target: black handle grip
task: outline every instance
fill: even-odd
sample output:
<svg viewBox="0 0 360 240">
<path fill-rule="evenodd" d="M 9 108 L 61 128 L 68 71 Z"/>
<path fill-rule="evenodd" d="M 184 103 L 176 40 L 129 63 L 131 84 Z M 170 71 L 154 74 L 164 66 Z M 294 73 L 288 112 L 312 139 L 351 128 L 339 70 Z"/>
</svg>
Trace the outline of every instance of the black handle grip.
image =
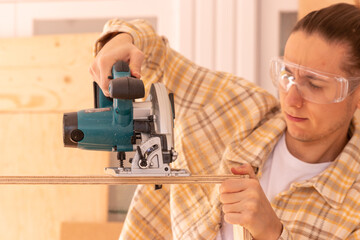
<svg viewBox="0 0 360 240">
<path fill-rule="evenodd" d="M 124 99 L 134 99 L 141 98 L 145 96 L 145 90 L 144 85 L 142 80 L 132 77 L 121 77 L 119 78 L 113 79 L 110 83 L 110 96 L 111 98 Z"/>
</svg>

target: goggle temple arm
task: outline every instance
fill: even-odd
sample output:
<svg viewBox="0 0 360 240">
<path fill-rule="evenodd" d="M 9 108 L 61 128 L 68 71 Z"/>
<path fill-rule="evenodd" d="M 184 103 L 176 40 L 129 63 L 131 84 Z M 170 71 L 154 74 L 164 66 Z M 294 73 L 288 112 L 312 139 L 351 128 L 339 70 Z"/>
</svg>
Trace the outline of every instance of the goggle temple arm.
<svg viewBox="0 0 360 240">
<path fill-rule="evenodd" d="M 347 79 L 341 78 L 336 78 L 336 80 L 340 82 L 340 87 L 338 91 L 339 91 L 337 95 L 338 95 L 338 98 L 333 101 L 335 102 L 340 102 L 345 98 L 347 97 L 349 89 L 349 81 L 345 80 Z"/>
</svg>

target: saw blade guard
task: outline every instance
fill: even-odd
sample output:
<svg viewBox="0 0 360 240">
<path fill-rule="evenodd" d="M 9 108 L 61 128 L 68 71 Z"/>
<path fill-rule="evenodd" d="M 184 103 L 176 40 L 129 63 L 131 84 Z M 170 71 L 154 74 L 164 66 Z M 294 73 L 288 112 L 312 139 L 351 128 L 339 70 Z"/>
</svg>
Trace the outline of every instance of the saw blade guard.
<svg viewBox="0 0 360 240">
<path fill-rule="evenodd" d="M 151 86 L 150 93 L 150 100 L 152 104 L 152 109 L 155 116 L 155 132 L 159 134 L 165 134 L 167 141 L 167 147 L 170 151 L 174 146 L 174 138 L 173 134 L 174 128 L 173 110 L 166 87 L 161 83 L 155 83 Z"/>
</svg>

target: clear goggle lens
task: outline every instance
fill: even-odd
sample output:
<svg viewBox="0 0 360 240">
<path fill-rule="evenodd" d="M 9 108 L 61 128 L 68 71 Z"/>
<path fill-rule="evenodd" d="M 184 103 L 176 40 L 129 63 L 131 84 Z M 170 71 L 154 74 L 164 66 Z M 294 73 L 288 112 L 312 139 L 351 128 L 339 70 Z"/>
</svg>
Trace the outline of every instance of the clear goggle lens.
<svg viewBox="0 0 360 240">
<path fill-rule="evenodd" d="M 314 103 L 325 104 L 329 103 L 340 102 L 345 99 L 347 95 L 351 93 L 349 86 L 349 79 L 346 79 L 339 75 L 321 72 L 316 70 L 286 61 L 281 58 L 276 58 L 271 61 L 270 72 L 272 80 L 275 86 L 278 87 L 279 91 L 286 92 L 290 90 L 291 86 L 296 85 L 298 91 L 302 97 L 302 98 Z M 360 78 L 352 78 L 351 81 L 358 83 Z"/>
</svg>

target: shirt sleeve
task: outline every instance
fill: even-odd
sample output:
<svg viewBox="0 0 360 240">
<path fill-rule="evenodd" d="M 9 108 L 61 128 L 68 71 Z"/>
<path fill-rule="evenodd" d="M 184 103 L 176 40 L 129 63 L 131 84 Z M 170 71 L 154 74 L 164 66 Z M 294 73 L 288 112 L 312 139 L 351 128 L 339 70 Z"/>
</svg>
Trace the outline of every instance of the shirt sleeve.
<svg viewBox="0 0 360 240">
<path fill-rule="evenodd" d="M 360 238 L 360 226 L 359 229 L 358 229 L 351 233 L 352 234 L 345 239 L 349 240 L 359 240 Z"/>
<path fill-rule="evenodd" d="M 261 122 L 270 111 L 278 106 L 277 100 L 268 93 L 249 81 L 231 74 L 207 69 L 197 65 L 171 48 L 166 38 L 158 35 L 147 21 L 139 20 L 127 22 L 116 19 L 108 22 L 105 26 L 102 34 L 95 44 L 95 54 L 99 52 L 106 42 L 118 33 L 125 32 L 131 35 L 135 45 L 144 53 L 145 57 L 141 71 L 141 75 L 147 92 L 153 82 L 163 82 L 168 91 L 174 93 L 175 111 L 176 115 L 174 135 L 175 141 L 175 148 L 179 155 L 177 160 L 171 164 L 173 168 L 188 169 L 192 174 L 197 175 L 215 174 L 219 172 L 219 165 L 226 148 L 235 133 L 241 133 L 242 138 L 251 133 Z M 141 236 L 147 236 L 146 232 L 159 234 L 152 229 L 138 228 L 131 230 L 130 226 L 135 226 L 140 222 L 145 222 L 152 226 L 160 226 L 165 223 L 180 219 L 181 221 L 166 228 L 164 232 L 164 239 L 168 239 L 172 232 L 173 236 L 191 236 L 187 229 L 196 229 L 196 235 L 216 235 L 214 227 L 219 222 L 214 218 L 205 221 L 204 226 L 212 226 L 211 228 L 203 227 L 198 227 L 198 220 L 184 215 L 190 208 L 195 215 L 202 216 L 209 211 L 210 206 L 216 206 L 218 198 L 214 187 L 209 185 L 207 187 L 190 185 L 180 185 L 178 186 L 171 186 L 171 190 L 162 196 L 153 197 L 157 192 L 144 191 L 135 195 L 131 211 L 125 223 L 124 240 L 129 238 L 127 234 L 143 232 Z M 163 205 L 149 207 L 150 199 L 158 200 L 165 199 Z M 142 209 L 156 209 L 149 213 Z M 179 191 L 187 198 L 178 197 Z M 170 209 L 169 201 L 175 207 Z M 164 198 L 168 193 L 171 198 Z"/>
<path fill-rule="evenodd" d="M 145 54 L 145 59 L 142 66 L 141 75 L 145 85 L 146 92 L 147 94 L 151 84 L 155 82 L 163 82 L 169 91 L 174 93 L 176 114 L 177 118 L 187 115 L 191 115 L 193 113 L 219 97 L 222 93 L 226 92 L 225 95 L 239 95 L 245 98 L 249 95 L 255 94 L 265 94 L 269 95 L 252 83 L 228 73 L 210 70 L 197 65 L 180 54 L 171 48 L 167 39 L 158 35 L 150 24 L 143 20 L 135 20 L 130 22 L 126 22 L 118 19 L 114 19 L 107 22 L 100 37 L 96 42 L 95 47 L 95 54 L 97 54 L 108 40 L 115 35 L 121 32 L 129 33 L 133 38 L 134 44 Z"/>
<path fill-rule="evenodd" d="M 291 240 L 293 239 L 289 230 L 283 225 L 283 229 L 281 234 L 279 238 L 277 239 L 280 240 Z"/>
</svg>

